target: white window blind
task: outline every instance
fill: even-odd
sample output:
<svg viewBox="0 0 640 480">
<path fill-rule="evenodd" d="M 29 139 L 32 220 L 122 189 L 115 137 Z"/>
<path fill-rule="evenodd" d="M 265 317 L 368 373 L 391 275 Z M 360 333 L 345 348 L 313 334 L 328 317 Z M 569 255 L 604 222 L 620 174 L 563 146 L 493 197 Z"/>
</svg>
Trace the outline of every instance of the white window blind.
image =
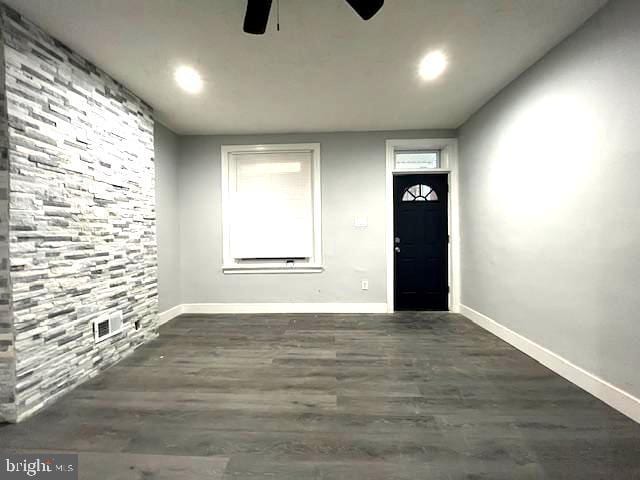
<svg viewBox="0 0 640 480">
<path fill-rule="evenodd" d="M 230 255 L 236 260 L 263 259 L 287 259 L 292 258 L 307 259 L 313 257 L 314 250 L 313 185 L 312 178 L 313 162 L 312 151 L 276 151 L 272 152 L 231 153 L 229 158 L 230 230 Z"/>
</svg>

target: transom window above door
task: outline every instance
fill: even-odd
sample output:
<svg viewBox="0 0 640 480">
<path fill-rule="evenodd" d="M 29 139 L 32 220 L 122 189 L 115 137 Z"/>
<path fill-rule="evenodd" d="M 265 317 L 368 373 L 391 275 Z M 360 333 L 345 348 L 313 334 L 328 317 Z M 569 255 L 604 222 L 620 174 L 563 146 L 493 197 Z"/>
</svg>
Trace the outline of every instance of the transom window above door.
<svg viewBox="0 0 640 480">
<path fill-rule="evenodd" d="M 441 168 L 440 154 L 440 150 L 395 150 L 395 169 L 404 171 L 415 170 L 424 170 L 437 169 Z"/>
<path fill-rule="evenodd" d="M 307 273 L 321 271 L 320 172 L 320 144 L 222 146 L 223 239 L 223 272 L 228 273 L 267 273 L 277 271 L 285 273 Z"/>
</svg>

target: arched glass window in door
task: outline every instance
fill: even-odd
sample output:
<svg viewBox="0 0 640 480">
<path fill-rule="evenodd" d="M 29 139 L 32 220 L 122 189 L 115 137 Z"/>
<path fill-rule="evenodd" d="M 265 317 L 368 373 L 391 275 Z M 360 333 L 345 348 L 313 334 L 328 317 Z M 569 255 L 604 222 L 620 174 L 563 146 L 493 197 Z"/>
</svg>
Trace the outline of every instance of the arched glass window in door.
<svg viewBox="0 0 640 480">
<path fill-rule="evenodd" d="M 429 185 L 419 184 L 408 187 L 405 191 L 402 197 L 402 202 L 409 202 L 422 201 L 433 202 L 438 201 L 438 197 L 435 191 Z"/>
</svg>

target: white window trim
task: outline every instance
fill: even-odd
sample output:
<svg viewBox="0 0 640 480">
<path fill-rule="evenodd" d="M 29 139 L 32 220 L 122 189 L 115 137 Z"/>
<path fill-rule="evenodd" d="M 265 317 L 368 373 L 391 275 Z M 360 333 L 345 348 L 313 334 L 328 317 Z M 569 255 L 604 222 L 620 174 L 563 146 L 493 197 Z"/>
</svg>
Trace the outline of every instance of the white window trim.
<svg viewBox="0 0 640 480">
<path fill-rule="evenodd" d="M 221 170 L 223 238 L 223 260 L 222 271 L 226 274 L 283 274 L 318 273 L 324 270 L 322 262 L 322 238 L 321 229 L 322 223 L 321 204 L 320 143 L 300 143 L 296 144 L 229 145 L 222 145 L 221 150 Z M 313 221 L 313 257 L 309 263 L 296 263 L 293 267 L 287 266 L 283 263 L 245 263 L 239 264 L 235 262 L 231 256 L 230 234 L 231 222 L 229 215 L 230 196 L 229 183 L 229 154 L 238 153 L 275 152 L 280 151 L 310 151 L 312 155 L 312 199 Z"/>
<path fill-rule="evenodd" d="M 394 284 L 395 280 L 394 261 L 394 216 L 393 193 L 393 177 L 397 175 L 410 174 L 430 174 L 447 173 L 449 178 L 449 234 L 450 238 L 449 249 L 449 270 L 448 274 L 450 289 L 448 302 L 450 312 L 459 312 L 460 306 L 460 245 L 458 175 L 458 140 L 453 138 L 442 139 L 415 139 L 399 140 L 391 139 L 386 141 L 386 247 L 387 269 L 387 308 L 390 313 L 394 312 Z M 395 151 L 414 150 L 440 150 L 440 168 L 434 169 L 422 169 L 400 170 L 395 168 Z"/>
</svg>

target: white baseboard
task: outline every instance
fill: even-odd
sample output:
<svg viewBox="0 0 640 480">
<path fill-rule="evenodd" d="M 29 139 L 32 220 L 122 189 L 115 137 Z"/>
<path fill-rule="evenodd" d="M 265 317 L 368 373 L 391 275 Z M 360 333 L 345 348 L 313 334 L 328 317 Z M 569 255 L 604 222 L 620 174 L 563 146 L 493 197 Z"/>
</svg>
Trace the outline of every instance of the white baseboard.
<svg viewBox="0 0 640 480">
<path fill-rule="evenodd" d="M 183 314 L 213 314 L 254 313 L 387 313 L 387 303 L 206 303 L 204 304 L 185 304 L 181 305 Z"/>
<path fill-rule="evenodd" d="M 159 326 L 163 325 L 169 321 L 183 313 L 183 305 L 177 305 L 159 314 Z"/>
<path fill-rule="evenodd" d="M 579 367 L 557 354 L 500 324 L 486 316 L 462 304 L 459 312 L 481 327 L 487 330 L 571 382 L 640 424 L 640 400 L 629 393 L 617 387 L 597 376 Z"/>
</svg>

